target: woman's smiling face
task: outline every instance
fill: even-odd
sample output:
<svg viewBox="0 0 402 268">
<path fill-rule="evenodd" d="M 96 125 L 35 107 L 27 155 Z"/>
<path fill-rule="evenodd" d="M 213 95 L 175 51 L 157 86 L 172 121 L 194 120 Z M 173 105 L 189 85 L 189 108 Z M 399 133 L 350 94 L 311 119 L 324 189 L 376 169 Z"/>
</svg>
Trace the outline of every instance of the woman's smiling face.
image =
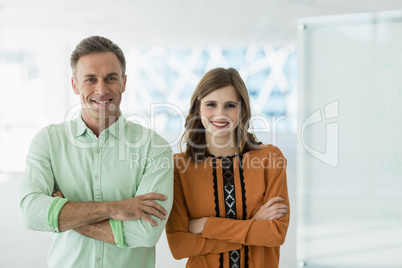
<svg viewBox="0 0 402 268">
<path fill-rule="evenodd" d="M 241 100 L 239 95 L 234 86 L 230 85 L 213 91 L 201 99 L 199 114 L 201 117 L 203 126 L 206 130 L 206 137 L 224 138 L 230 139 L 231 135 L 239 124 L 239 119 L 241 108 Z"/>
</svg>

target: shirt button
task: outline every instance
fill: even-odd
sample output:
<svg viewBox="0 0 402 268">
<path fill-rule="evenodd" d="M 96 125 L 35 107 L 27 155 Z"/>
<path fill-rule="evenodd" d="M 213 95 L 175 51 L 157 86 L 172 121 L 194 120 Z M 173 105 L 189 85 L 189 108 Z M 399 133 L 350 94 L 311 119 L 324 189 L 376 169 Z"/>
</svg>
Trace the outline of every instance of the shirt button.
<svg viewBox="0 0 402 268">
<path fill-rule="evenodd" d="M 100 151 L 99 147 L 98 149 L 97 147 L 96 152 L 99 153 Z"/>
<path fill-rule="evenodd" d="M 101 258 L 99 256 L 97 259 L 97 262 L 100 262 L 101 260 Z"/>
<path fill-rule="evenodd" d="M 99 177 L 98 175 L 95 175 L 95 176 L 96 181 Z"/>
</svg>

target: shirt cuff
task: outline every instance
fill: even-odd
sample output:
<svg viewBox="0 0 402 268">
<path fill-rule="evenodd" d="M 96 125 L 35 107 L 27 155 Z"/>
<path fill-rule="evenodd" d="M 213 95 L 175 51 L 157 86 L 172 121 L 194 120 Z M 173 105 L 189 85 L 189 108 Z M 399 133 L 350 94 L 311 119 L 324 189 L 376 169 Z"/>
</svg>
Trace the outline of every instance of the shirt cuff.
<svg viewBox="0 0 402 268">
<path fill-rule="evenodd" d="M 47 224 L 55 233 L 59 233 L 58 219 L 59 215 L 60 212 L 62 208 L 69 200 L 69 199 L 59 197 L 55 197 L 50 206 L 48 210 L 47 217 Z"/>
<path fill-rule="evenodd" d="M 113 219 L 109 219 L 109 221 L 115 240 L 117 246 L 121 248 L 127 248 L 128 246 L 124 238 L 123 232 L 123 228 L 122 221 Z"/>
</svg>

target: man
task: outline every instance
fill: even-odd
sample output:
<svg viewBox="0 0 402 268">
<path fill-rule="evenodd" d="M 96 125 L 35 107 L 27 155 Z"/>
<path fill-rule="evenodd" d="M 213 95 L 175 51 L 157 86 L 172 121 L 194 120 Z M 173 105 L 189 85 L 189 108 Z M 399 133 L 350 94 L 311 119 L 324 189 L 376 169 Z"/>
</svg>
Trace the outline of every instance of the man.
<svg viewBox="0 0 402 268">
<path fill-rule="evenodd" d="M 35 230 L 53 232 L 52 237 L 53 242 L 48 257 L 48 267 L 155 267 L 155 246 L 162 232 L 173 203 L 173 172 L 171 148 L 166 141 L 152 131 L 126 120 L 120 113 L 119 109 L 126 82 L 124 54 L 118 46 L 106 38 L 94 36 L 82 40 L 71 55 L 72 85 L 74 93 L 80 96 L 81 104 L 81 116 L 73 120 L 56 125 L 51 125 L 41 130 L 32 141 L 27 158 L 27 165 L 20 187 L 20 209 L 22 221 L 26 227 Z"/>
</svg>

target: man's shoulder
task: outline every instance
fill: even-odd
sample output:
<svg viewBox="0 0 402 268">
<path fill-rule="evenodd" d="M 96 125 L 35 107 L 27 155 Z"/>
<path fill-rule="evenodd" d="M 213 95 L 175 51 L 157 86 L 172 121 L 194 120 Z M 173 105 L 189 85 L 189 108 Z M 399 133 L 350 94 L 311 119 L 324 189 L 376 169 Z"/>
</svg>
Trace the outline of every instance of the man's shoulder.
<svg viewBox="0 0 402 268">
<path fill-rule="evenodd" d="M 66 123 L 60 123 L 58 124 L 51 124 L 41 128 L 34 136 L 31 142 L 30 151 L 34 151 L 36 152 L 44 150 L 50 150 L 50 148 L 59 148 L 66 138 Z"/>
<path fill-rule="evenodd" d="M 74 123 L 75 125 L 75 121 L 67 121 L 63 122 L 57 123 L 47 125 L 47 126 L 42 129 L 47 129 L 45 130 L 53 132 L 58 131 L 63 131 L 66 129 L 64 128 L 70 127 Z"/>
<path fill-rule="evenodd" d="M 148 128 L 141 125 L 142 124 L 135 123 L 125 118 L 124 121 L 125 121 L 125 125 L 126 131 L 129 131 L 135 133 L 151 133 L 152 130 Z"/>
<path fill-rule="evenodd" d="M 48 135 L 52 136 L 59 133 L 64 133 L 68 124 L 70 123 L 71 125 L 71 122 L 61 122 L 63 123 L 52 124 L 46 125 L 48 126 L 43 127 L 37 132 L 36 136 L 44 136 L 44 135 L 48 136 Z"/>
<path fill-rule="evenodd" d="M 153 130 L 137 123 L 132 122 L 126 119 L 125 129 L 127 135 L 126 136 L 127 139 L 133 138 L 136 140 L 140 139 L 145 143 L 149 142 L 151 145 L 164 146 L 170 148 L 169 142 L 159 134 Z"/>
</svg>

